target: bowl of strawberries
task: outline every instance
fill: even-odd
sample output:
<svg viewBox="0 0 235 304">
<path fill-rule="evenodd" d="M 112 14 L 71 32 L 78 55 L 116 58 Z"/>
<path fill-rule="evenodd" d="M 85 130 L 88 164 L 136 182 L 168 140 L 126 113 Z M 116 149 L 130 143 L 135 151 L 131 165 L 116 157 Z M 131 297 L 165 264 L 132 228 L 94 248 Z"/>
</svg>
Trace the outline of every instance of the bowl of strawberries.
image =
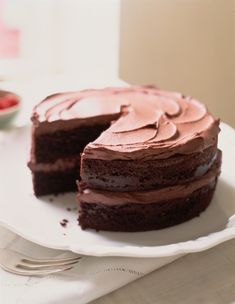
<svg viewBox="0 0 235 304">
<path fill-rule="evenodd" d="M 17 114 L 21 106 L 20 97 L 14 93 L 8 91 L 0 90 L 0 128 L 6 126 Z"/>
</svg>

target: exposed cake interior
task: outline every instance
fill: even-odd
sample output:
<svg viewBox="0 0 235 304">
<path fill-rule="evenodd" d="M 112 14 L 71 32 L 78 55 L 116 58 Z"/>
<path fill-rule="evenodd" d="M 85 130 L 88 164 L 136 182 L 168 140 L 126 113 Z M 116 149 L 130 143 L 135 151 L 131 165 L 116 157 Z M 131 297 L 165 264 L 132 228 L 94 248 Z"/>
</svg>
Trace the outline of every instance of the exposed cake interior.
<svg viewBox="0 0 235 304">
<path fill-rule="evenodd" d="M 113 104 L 112 111 L 104 111 L 103 106 L 97 108 L 96 100 L 92 97 L 90 97 L 88 92 L 84 91 L 86 98 L 84 107 L 84 101 L 79 100 L 81 97 L 76 93 L 56 94 L 48 97 L 35 107 L 32 119 L 33 123 L 32 134 L 32 140 L 31 157 L 29 166 L 33 173 L 34 191 L 36 195 L 55 194 L 76 190 L 76 180 L 80 178 L 80 155 L 83 151 L 84 147 L 90 142 L 94 141 L 101 133 L 109 127 L 111 122 L 119 117 L 121 112 L 120 105 Z M 53 111 L 59 111 L 62 116 L 61 108 L 62 104 L 68 116 L 62 119 L 58 119 L 58 115 Z M 70 113 L 71 117 L 67 113 L 71 108 L 71 104 L 81 101 L 75 111 Z M 94 109 L 97 116 L 91 116 Z M 104 103 L 111 104 L 109 98 Z M 86 117 L 88 110 L 92 113 Z M 46 116 L 40 115 L 40 112 Z"/>
<path fill-rule="evenodd" d="M 41 134 L 35 137 L 34 146 L 34 152 L 29 165 L 34 174 L 35 195 L 55 194 L 63 192 L 72 191 L 76 191 L 76 180 L 80 178 L 80 155 L 88 142 L 95 140 L 100 133 L 107 128 L 108 124 L 100 124 L 98 125 L 93 125 L 85 127 L 79 127 L 75 129 L 67 130 L 61 131 L 63 130 L 56 131 L 52 133 Z"/>
</svg>

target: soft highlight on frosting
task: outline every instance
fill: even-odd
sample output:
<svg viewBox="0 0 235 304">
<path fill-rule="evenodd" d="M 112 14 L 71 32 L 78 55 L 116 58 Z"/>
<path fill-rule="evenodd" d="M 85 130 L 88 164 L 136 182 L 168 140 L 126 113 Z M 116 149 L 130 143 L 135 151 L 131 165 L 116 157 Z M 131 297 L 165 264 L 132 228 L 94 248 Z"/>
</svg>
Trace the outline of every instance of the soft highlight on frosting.
<svg viewBox="0 0 235 304">
<path fill-rule="evenodd" d="M 53 130 L 59 129 L 68 120 L 72 120 L 72 124 L 78 126 L 95 120 L 98 123 L 105 119 L 111 123 L 111 126 L 106 130 L 93 142 L 88 144 L 83 153 L 83 157 L 87 158 L 110 159 L 140 159 L 167 158 L 175 154 L 187 154 L 201 151 L 209 146 L 216 144 L 219 131 L 219 122 L 207 111 L 206 106 L 189 96 L 185 97 L 181 93 L 163 91 L 151 86 L 132 86 L 127 88 L 107 88 L 99 90 L 85 90 L 78 92 L 56 94 L 48 97 L 35 107 L 32 119 L 35 126 L 40 123 L 41 129 L 46 128 L 49 123 L 54 125 Z"/>
</svg>

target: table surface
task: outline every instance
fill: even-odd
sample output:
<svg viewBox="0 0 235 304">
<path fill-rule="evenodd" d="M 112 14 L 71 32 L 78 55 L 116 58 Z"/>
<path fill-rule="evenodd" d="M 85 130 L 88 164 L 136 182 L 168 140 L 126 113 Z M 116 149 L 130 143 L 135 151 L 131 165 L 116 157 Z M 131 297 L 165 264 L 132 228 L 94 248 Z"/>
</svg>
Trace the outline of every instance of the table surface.
<svg viewBox="0 0 235 304">
<path fill-rule="evenodd" d="M 235 240 L 231 240 L 207 251 L 188 255 L 124 287 L 92 302 L 92 304 L 114 304 L 118 303 L 133 304 L 147 303 L 170 304 L 177 303 L 184 304 L 199 303 L 228 304 L 235 303 Z M 64 76 L 55 78 L 52 80 L 48 78 L 41 80 L 36 79 L 29 81 L 9 82 L 1 83 L 1 88 L 6 89 L 10 89 L 24 96 L 22 111 L 13 126 L 23 125 L 28 122 L 32 106 L 36 102 L 42 97 L 49 93 L 66 90 L 72 90 L 82 87 L 87 87 L 87 81 L 78 77 L 72 77 Z M 105 81 L 92 81 L 90 78 L 89 82 L 95 87 L 96 83 L 100 86 L 105 85 Z M 7 232 L 0 227 L 0 242 L 2 242 Z M 110 81 L 110 85 L 122 82 L 115 77 Z M 17 240 L 18 236 L 15 236 L 12 241 Z M 3 304 L 17 304 L 12 302 Z"/>
<path fill-rule="evenodd" d="M 160 304 L 225 304 L 230 304 L 235 303 L 235 240 L 231 240 L 216 247 L 200 253 L 191 254 L 187 255 L 136 281 L 120 289 L 90 303 L 93 304 L 116 304 L 120 303 L 131 304 L 155 303 Z"/>
</svg>

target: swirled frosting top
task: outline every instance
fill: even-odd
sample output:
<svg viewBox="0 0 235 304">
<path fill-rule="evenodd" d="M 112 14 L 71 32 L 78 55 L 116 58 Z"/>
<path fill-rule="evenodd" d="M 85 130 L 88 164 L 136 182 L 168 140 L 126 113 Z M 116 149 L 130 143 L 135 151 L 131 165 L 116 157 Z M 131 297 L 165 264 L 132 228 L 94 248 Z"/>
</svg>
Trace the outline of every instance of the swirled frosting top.
<svg viewBox="0 0 235 304">
<path fill-rule="evenodd" d="M 78 92 L 56 94 L 48 97 L 35 107 L 32 119 L 36 127 L 45 125 L 47 130 L 49 123 L 53 129 L 76 124 L 100 123 L 107 120 L 111 123 L 110 127 L 106 130 L 93 142 L 88 144 L 83 153 L 83 157 L 106 159 L 131 159 L 135 158 L 140 159 L 167 158 L 175 154 L 186 154 L 201 151 L 211 145 L 216 144 L 219 131 L 219 120 L 216 120 L 208 111 L 205 105 L 189 96 L 186 97 L 179 93 L 175 92 L 162 91 L 152 86 L 133 86 L 126 88 L 107 88 L 99 90 L 86 90 Z"/>
</svg>

